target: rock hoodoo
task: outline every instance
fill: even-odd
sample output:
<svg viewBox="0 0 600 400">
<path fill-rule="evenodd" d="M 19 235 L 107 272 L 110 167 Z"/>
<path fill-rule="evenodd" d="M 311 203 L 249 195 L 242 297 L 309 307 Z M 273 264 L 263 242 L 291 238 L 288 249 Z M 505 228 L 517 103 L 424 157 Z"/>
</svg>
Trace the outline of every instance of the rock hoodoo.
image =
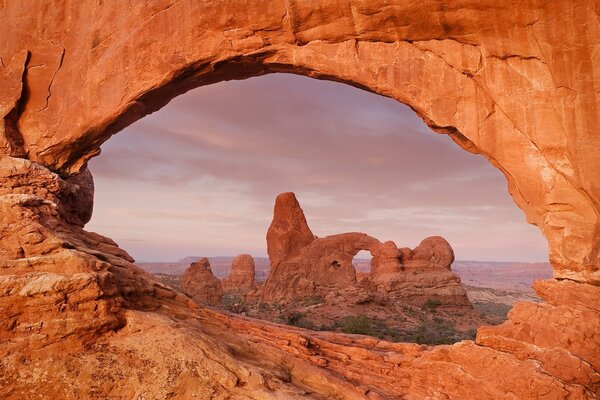
<svg viewBox="0 0 600 400">
<path fill-rule="evenodd" d="M 317 296 L 325 297 L 330 294 L 345 291 L 352 297 L 365 290 L 383 293 L 414 305 L 421 305 L 429 299 L 435 299 L 445 305 L 470 306 L 470 302 L 458 276 L 451 272 L 451 265 L 454 260 L 453 250 L 444 238 L 431 237 L 424 240 L 413 250 L 406 248 L 399 250 L 393 241 L 382 242 L 366 234 L 354 232 L 309 239 L 307 235 L 291 235 L 290 232 L 311 232 L 301 207 L 293 193 L 283 193 L 276 198 L 273 221 L 267 235 L 267 245 L 269 249 L 278 248 L 277 252 L 268 252 L 276 256 L 271 260 L 271 272 L 261 291 L 262 300 L 269 301 L 289 302 L 302 298 Z M 368 250 L 372 255 L 372 268 L 367 281 L 363 279 L 359 285 L 352 260 L 360 250 Z"/>
<path fill-rule="evenodd" d="M 267 233 L 267 249 L 272 269 L 276 269 L 283 258 L 295 255 L 303 248 L 312 242 L 315 238 L 309 227 L 304 214 L 294 194 L 289 192 L 278 195 L 276 199 L 273 219 Z"/>
<path fill-rule="evenodd" d="M 209 261 L 206 257 L 192 263 L 188 269 L 184 273 L 181 279 L 180 284 L 181 288 L 195 300 L 201 303 L 215 305 L 220 303 L 223 292 L 221 281 L 215 277 L 211 270 Z"/>
<path fill-rule="evenodd" d="M 599 52 L 598 2 L 593 0 L 512 2 L 472 1 L 296 1 L 266 0 L 114 2 L 85 0 L 72 2 L 0 1 L 0 155 L 11 167 L 0 172 L 0 398 L 27 399 L 37 392 L 51 398 L 208 397 L 393 399 L 398 398 L 498 399 L 507 398 L 598 399 L 600 391 L 600 234 Z M 90 176 L 74 183 L 70 177 L 84 173 L 88 159 L 98 154 L 101 144 L 126 126 L 163 106 L 177 95 L 195 87 L 229 79 L 241 79 L 273 72 L 290 72 L 352 84 L 406 103 L 435 131 L 448 135 L 462 148 L 482 155 L 506 175 L 509 191 L 529 222 L 539 227 L 548 241 L 554 278 L 533 285 L 543 302 L 516 304 L 504 325 L 478 329 L 477 340 L 431 348 L 264 324 L 200 308 L 187 297 L 166 287 L 134 266 L 130 257 L 109 239 L 80 228 L 91 213 Z M 312 243 L 307 231 L 298 235 Z"/>
<path fill-rule="evenodd" d="M 258 288 L 255 279 L 255 265 L 253 257 L 248 254 L 242 254 L 235 257 L 232 263 L 230 273 L 222 282 L 223 290 L 228 291 L 238 291 L 244 292 Z"/>
</svg>

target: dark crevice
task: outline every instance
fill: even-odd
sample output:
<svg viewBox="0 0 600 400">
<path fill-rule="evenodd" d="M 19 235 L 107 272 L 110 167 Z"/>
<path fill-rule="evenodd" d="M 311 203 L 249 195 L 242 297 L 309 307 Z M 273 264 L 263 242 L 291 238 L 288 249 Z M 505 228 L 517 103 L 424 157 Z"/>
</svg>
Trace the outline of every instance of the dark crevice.
<svg viewBox="0 0 600 400">
<path fill-rule="evenodd" d="M 4 132 L 5 138 L 10 147 L 10 155 L 14 157 L 19 157 L 23 158 L 27 156 L 27 153 L 24 148 L 24 140 L 23 136 L 19 130 L 17 125 L 18 121 L 28 97 L 28 90 L 26 84 L 27 67 L 31 56 L 30 52 L 26 50 L 25 58 L 23 61 L 21 77 L 21 93 L 14 106 L 4 117 Z"/>
<path fill-rule="evenodd" d="M 47 109 L 49 102 L 49 100 L 52 95 L 51 89 L 54 82 L 56 76 L 58 72 L 61 68 L 63 64 L 65 53 L 65 49 L 63 46 L 55 44 L 52 40 L 51 42 L 54 46 L 61 47 L 61 52 L 59 62 L 57 67 L 53 74 L 47 89 L 47 94 L 44 107 L 37 111 L 43 111 Z"/>
</svg>

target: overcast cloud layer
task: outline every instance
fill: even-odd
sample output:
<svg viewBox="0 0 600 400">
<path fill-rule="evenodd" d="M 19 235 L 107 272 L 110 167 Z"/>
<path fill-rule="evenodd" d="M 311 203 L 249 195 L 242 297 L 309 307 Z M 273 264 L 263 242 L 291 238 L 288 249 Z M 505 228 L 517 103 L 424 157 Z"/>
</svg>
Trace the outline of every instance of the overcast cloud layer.
<svg viewBox="0 0 600 400">
<path fill-rule="evenodd" d="M 87 228 L 111 237 L 139 261 L 172 261 L 191 255 L 215 256 L 248 253 L 258 256 L 266 255 L 265 235 L 271 219 L 274 199 L 279 192 L 292 191 L 296 193 L 314 233 L 319 236 L 359 230 L 383 240 L 393 240 L 401 247 L 413 247 L 427 236 L 442 235 L 451 243 L 459 260 L 527 261 L 547 261 L 546 243 L 538 229 L 526 223 L 524 216 L 507 193 L 505 177 L 482 157 L 464 152 L 446 136 L 434 133 L 407 107 L 395 101 L 340 84 L 284 74 L 275 74 L 243 81 L 225 82 L 200 88 L 178 97 L 158 112 L 139 121 L 109 140 L 103 147 L 101 155 L 89 163 L 96 182 L 95 212 Z"/>
</svg>

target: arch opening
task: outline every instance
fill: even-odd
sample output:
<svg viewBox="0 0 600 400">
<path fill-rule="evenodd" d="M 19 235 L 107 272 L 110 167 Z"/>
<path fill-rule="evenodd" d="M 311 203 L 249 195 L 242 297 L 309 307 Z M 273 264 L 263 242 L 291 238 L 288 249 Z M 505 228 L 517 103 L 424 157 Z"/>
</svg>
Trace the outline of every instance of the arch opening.
<svg viewBox="0 0 600 400">
<path fill-rule="evenodd" d="M 424 398 L 442 395 L 452 398 L 488 398 L 512 392 L 518 398 L 557 397 L 595 398 L 599 390 L 598 343 L 586 340 L 600 330 L 597 302 L 600 282 L 600 211 L 598 112 L 594 70 L 598 37 L 595 2 L 522 2 L 512 10 L 497 2 L 482 2 L 475 8 L 447 2 L 314 2 L 266 0 L 249 4 L 239 1 L 156 1 L 148 2 L 70 2 L 68 7 L 48 7 L 47 1 L 9 3 L 0 15 L 8 34 L 0 50 L 1 103 L 4 117 L 0 129 L 0 171 L 2 179 L 0 260 L 2 265 L 0 308 L 8 310 L 1 329 L 4 370 L 17 370 L 0 390 L 4 396 L 26 397 L 33 389 L 52 398 L 128 395 L 134 385 L 147 393 L 173 393 L 188 398 L 196 388 L 225 396 L 265 397 L 277 394 L 336 398 L 341 397 Z M 350 83 L 410 105 L 435 131 L 449 133 L 464 148 L 481 154 L 505 174 L 513 198 L 532 224 L 539 226 L 548 241 L 555 279 L 535 283 L 543 304 L 519 303 L 502 326 L 479 328 L 477 339 L 441 348 L 396 344 L 269 326 L 196 307 L 133 266 L 130 258 L 109 239 L 80 229 L 91 210 L 89 179 L 82 176 L 65 179 L 80 170 L 108 136 L 191 88 L 219 80 L 284 71 Z M 150 356 L 156 367 L 150 375 L 131 367 Z M 32 380 L 24 362 L 43 372 L 43 380 Z M 172 381 L 172 371 L 183 371 L 184 380 Z M 316 210 L 302 197 L 309 216 Z M 19 353 L 32 348 L 25 358 Z"/>
<path fill-rule="evenodd" d="M 227 84 L 224 90 L 215 85 L 197 89 L 209 93 L 190 102 L 173 100 L 173 113 L 161 119 L 160 112 L 150 117 L 154 125 L 141 121 L 128 132 L 109 141 L 102 157 L 92 161 L 90 167 L 95 174 L 98 188 L 97 217 L 118 220 L 121 226 L 109 232 L 92 222 L 91 228 L 103 231 L 125 245 L 145 268 L 160 275 L 166 283 L 178 285 L 184 270 L 200 256 L 208 256 L 213 274 L 224 279 L 231 270 L 232 255 L 249 252 L 253 254 L 256 266 L 255 277 L 258 286 L 268 278 L 268 260 L 265 256 L 264 236 L 274 194 L 289 189 L 289 181 L 301 181 L 303 173 L 306 183 L 292 190 L 309 196 L 311 215 L 323 206 L 335 216 L 318 213 L 319 231 L 326 234 L 360 228 L 383 240 L 394 239 L 400 246 L 408 244 L 414 247 L 424 237 L 434 235 L 453 226 L 456 233 L 469 223 L 453 224 L 461 217 L 443 209 L 444 202 L 431 203 L 431 185 L 454 190 L 446 190 L 446 199 L 457 206 L 460 200 L 456 195 L 469 179 L 482 180 L 477 176 L 471 177 L 465 172 L 483 164 L 462 165 L 455 176 L 444 176 L 436 181 L 435 175 L 455 162 L 456 158 L 445 158 L 445 152 L 453 153 L 455 146 L 435 150 L 437 140 L 411 143 L 411 137 L 444 138 L 432 135 L 421 125 L 407 128 L 406 137 L 393 139 L 399 122 L 393 119 L 383 124 L 384 134 L 370 124 L 399 112 L 414 118 L 413 113 L 395 102 L 334 84 L 289 75 L 271 75 Z M 428 341 L 433 344 L 472 337 L 472 326 L 455 336 L 456 329 L 447 329 L 454 310 L 444 311 L 435 296 L 410 294 L 418 300 L 398 313 L 400 322 L 405 322 L 407 313 L 413 313 L 411 324 L 432 325 L 452 335 L 443 339 L 434 338 L 429 326 L 424 327 L 425 339 L 414 329 L 404 330 L 402 334 L 385 326 L 383 316 L 369 316 L 369 309 L 376 306 L 382 311 L 388 304 L 385 296 L 377 295 L 377 285 L 369 280 L 370 275 L 359 274 L 355 280 L 362 293 L 358 295 L 339 294 L 339 287 L 332 290 L 334 297 L 353 297 L 354 306 L 337 309 L 344 301 L 332 300 L 336 305 L 323 312 L 323 318 L 307 318 L 307 310 L 320 310 L 325 300 L 322 294 L 303 296 L 302 306 L 274 315 L 267 301 L 256 302 L 256 311 L 247 299 L 257 289 L 253 284 L 233 293 L 224 290 L 225 308 L 233 312 L 318 329 L 357 330 L 343 327 L 360 321 L 364 314 L 378 328 L 372 332 L 390 340 Z M 234 249 L 221 247 L 215 242 L 213 249 L 201 249 L 203 239 L 231 238 L 231 230 L 239 230 L 245 215 L 261 215 L 262 228 L 246 231 L 239 242 L 245 245 Z M 303 159 L 294 161 L 291 155 L 296 150 L 317 166 L 312 171 L 301 171 L 292 178 L 269 175 L 267 171 L 281 169 L 263 161 L 283 157 L 292 168 L 283 173 L 293 173 Z M 123 198 L 135 180 L 142 182 L 131 208 L 100 206 L 102 201 Z M 150 246 L 139 240 L 153 240 L 152 232 L 168 231 L 184 221 L 195 228 L 205 224 L 209 223 L 199 230 L 172 231 Z M 435 172 L 427 171 L 423 176 L 405 166 L 418 161 L 422 167 L 431 158 L 444 165 Z M 337 256 L 327 265 L 338 274 L 342 269 L 354 272 L 351 253 L 347 262 Z M 266 99 L 256 95 L 263 81 L 272 92 L 270 101 L 261 109 L 253 111 L 252 104 Z M 498 212 L 492 207 L 471 202 L 462 212 Z M 135 225 L 136 218 L 144 221 L 136 233 L 121 241 L 127 225 Z M 353 126 L 342 122 L 349 112 L 359 115 L 364 121 Z M 357 180 L 343 180 L 348 171 L 370 184 L 362 191 Z M 244 178 L 251 187 L 259 181 L 277 181 L 268 191 L 263 185 L 244 189 Z M 408 213 L 391 205 L 404 197 L 409 199 Z M 470 312 L 473 326 L 483 323 L 481 312 Z M 422 270 L 405 271 L 405 264 L 400 264 L 401 273 L 419 278 Z M 323 113 L 320 128 L 305 124 Z M 257 209 L 238 208 L 240 203 L 262 203 Z M 394 181 L 404 182 L 397 190 L 384 195 Z M 182 238 L 189 239 L 191 246 L 173 249 Z M 409 197 L 420 191 L 429 194 L 430 200 Z M 198 192 L 219 196 L 212 204 L 206 195 L 197 200 Z M 382 229 L 386 220 L 396 221 L 395 229 Z M 143 199 L 157 199 L 166 207 L 157 209 L 155 201 L 144 203 Z M 357 105 L 348 100 L 354 92 L 360 93 Z M 329 186 L 331 192 L 321 198 L 315 194 Z M 219 114 L 214 107 L 228 103 L 229 108 Z M 504 190 L 494 189 L 481 202 L 491 198 Z M 373 197 L 382 197 L 383 206 L 375 207 Z M 285 105 L 286 95 L 301 103 Z M 256 156 L 244 158 L 253 151 L 258 153 L 259 165 L 255 168 Z M 180 192 L 178 201 L 164 186 Z M 269 193 L 261 197 L 244 197 L 247 193 Z M 161 258 L 155 256 L 169 247 L 169 256 Z M 272 125 L 277 134 L 261 135 Z M 117 192 L 103 189 L 117 182 Z M 230 153 L 224 164 L 213 156 L 225 156 Z M 113 157 L 110 162 L 95 164 L 99 159 Z M 305 140 L 314 141 L 313 146 L 301 147 Z M 221 179 L 229 185 L 210 186 Z M 482 222 L 478 226 L 489 234 L 489 228 Z M 323 154 L 324 148 L 340 155 Z M 393 168 L 402 172 L 382 174 Z M 299 116 L 298 110 L 304 110 L 309 116 Z M 406 224 L 412 219 L 420 222 L 416 225 Z M 377 107 L 364 107 L 375 100 Z M 405 162 L 394 166 L 394 158 Z M 145 168 L 135 168 L 135 163 L 144 164 Z M 325 322 L 340 320 L 337 326 Z M 263 149 L 270 146 L 276 148 L 273 152 Z M 249 82 L 241 90 L 234 87 Z M 163 164 L 154 171 L 148 167 Z M 346 213 L 333 212 L 344 207 Z M 422 154 L 410 149 L 413 144 Z M 182 159 L 173 161 L 173 153 Z M 190 210 L 187 219 L 182 210 Z M 369 248 L 359 244 L 356 250 Z M 342 192 L 344 185 L 353 189 Z M 351 161 L 340 165 L 342 158 Z M 272 118 L 280 112 L 283 118 Z M 155 252 L 149 258 L 147 250 Z"/>
</svg>

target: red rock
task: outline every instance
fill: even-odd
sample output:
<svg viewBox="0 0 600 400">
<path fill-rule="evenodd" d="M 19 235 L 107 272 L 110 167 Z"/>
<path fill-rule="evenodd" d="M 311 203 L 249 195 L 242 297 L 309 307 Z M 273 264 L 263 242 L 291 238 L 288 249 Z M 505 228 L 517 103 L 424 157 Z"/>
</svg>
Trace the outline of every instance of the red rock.
<svg viewBox="0 0 600 400">
<path fill-rule="evenodd" d="M 232 263 L 230 272 L 227 278 L 222 281 L 223 289 L 227 291 L 245 291 L 258 288 L 255 279 L 255 265 L 253 257 L 248 254 L 242 254 L 235 257 Z"/>
<path fill-rule="evenodd" d="M 274 234 L 270 227 L 267 237 L 268 248 L 279 248 L 271 262 L 272 267 L 267 280 L 260 292 L 261 299 L 268 302 L 293 302 L 299 299 L 316 296 L 326 298 L 332 295 L 345 298 L 344 302 L 362 301 L 366 298 L 373 298 L 376 293 L 384 293 L 391 298 L 400 299 L 407 303 L 420 306 L 430 299 L 435 299 L 446 305 L 471 307 L 465 289 L 461 286 L 459 277 L 450 271 L 454 256 L 452 249 L 445 239 L 438 237 L 426 238 L 415 250 L 405 249 L 399 250 L 394 242 L 388 241 L 384 243 L 363 233 L 347 233 L 318 238 L 308 242 L 307 237 L 287 235 L 284 247 L 280 237 Z M 285 220 L 285 232 L 310 232 L 305 216 L 293 193 L 285 193 L 277 197 L 273 222 L 271 226 L 280 225 Z M 362 278 L 360 285 L 352 261 L 361 249 L 372 253 L 372 267 L 368 279 Z M 285 249 L 289 249 L 290 253 L 285 253 Z"/>
<path fill-rule="evenodd" d="M 597 250 L 598 203 L 600 198 L 598 172 L 600 139 L 595 130 L 600 123 L 592 68 L 599 31 L 590 21 L 596 10 L 594 1 L 529 3 L 508 14 L 503 4 L 487 0 L 474 10 L 461 0 L 453 2 L 450 10 L 436 1 L 397 4 L 390 8 L 372 0 L 353 5 L 323 1 L 289 7 L 285 1 L 273 0 L 255 5 L 242 16 L 235 10 L 247 8 L 244 2 L 199 4 L 186 0 L 174 6 L 166 0 L 150 4 L 141 3 L 132 14 L 126 6 L 78 2 L 67 17 L 60 4 L 47 11 L 44 0 L 34 5 L 15 3 L 4 8 L 2 25 L 7 28 L 0 47 L 2 85 L 1 108 L 5 126 L 12 126 L 0 141 L 5 154 L 24 156 L 66 176 L 80 171 L 88 159 L 98 153 L 100 144 L 125 126 L 164 105 L 176 95 L 190 88 L 226 79 L 240 79 L 264 73 L 286 71 L 350 83 L 408 104 L 436 131 L 450 135 L 461 147 L 483 155 L 506 175 L 510 192 L 531 223 L 538 225 L 549 240 L 551 257 L 557 276 L 583 282 L 600 282 L 600 254 Z M 565 60 L 581 60 L 584 70 L 573 69 Z M 201 41 L 193 32 L 204 26 Z M 113 17 L 128 14 L 128 21 Z M 136 26 L 134 35 L 125 27 Z M 165 28 L 178 25 L 177 31 Z M 41 23 L 37 14 L 46 16 Z"/>
<path fill-rule="evenodd" d="M 196 301 L 205 304 L 215 305 L 220 303 L 223 292 L 221 281 L 213 275 L 208 258 L 203 258 L 195 262 L 191 263 L 190 267 L 186 270 L 181 278 L 180 283 L 181 288 Z"/>
<path fill-rule="evenodd" d="M 428 266 L 431 268 L 441 268 L 451 270 L 451 265 L 455 259 L 453 250 L 447 241 L 443 237 L 435 236 L 424 239 L 412 252 L 412 256 L 410 260 L 406 260 L 405 265 L 415 265 L 420 261 L 424 261 L 423 266 Z"/>
<path fill-rule="evenodd" d="M 399 251 L 395 243 L 391 241 L 388 241 L 375 248 L 372 254 L 373 256 L 371 264 L 371 278 L 376 281 L 377 280 L 384 279 L 391 274 L 396 274 L 400 272 L 401 268 L 401 263 L 399 255 Z"/>
<path fill-rule="evenodd" d="M 50 398 L 127 397 L 136 393 L 150 398 L 175 397 L 261 397 L 306 398 L 306 391 L 327 398 L 429 398 L 441 393 L 450 398 L 504 398 L 507 393 L 518 398 L 561 398 L 594 399 L 598 391 L 597 340 L 593 340 L 598 332 L 597 286 L 555 281 L 537 284 L 539 294 L 550 302 L 517 308 L 505 325 L 478 331 L 478 346 L 469 341 L 431 348 L 412 344 L 396 344 L 358 336 L 309 331 L 219 313 L 201 308 L 183 295 L 164 286 L 132 264 L 133 260 L 110 240 L 65 221 L 55 201 L 55 191 L 40 188 L 69 185 L 40 167 L 39 182 L 31 182 L 29 194 L 0 194 L 0 358 L 0 398 L 23 399 L 34 390 Z M 365 235 L 349 234 L 354 242 L 375 243 Z M 27 172 L 29 165 L 14 163 Z"/>
<path fill-rule="evenodd" d="M 89 398 L 242 397 L 319 398 L 598 399 L 597 309 L 600 280 L 599 226 L 600 180 L 597 44 L 600 40 L 597 1 L 516 2 L 508 9 L 504 2 L 426 1 L 419 2 L 341 1 L 214 1 L 94 2 L 86 0 L 64 3 L 4 1 L 0 7 L 0 151 L 7 157 L 26 157 L 40 173 L 19 165 L 19 185 L 2 170 L 0 185 L 0 319 L 0 397 L 19 399 L 42 393 L 49 398 Z M 433 348 L 389 343 L 343 335 L 315 333 L 219 314 L 197 307 L 189 299 L 164 287 L 131 264 L 130 259 L 112 240 L 81 230 L 86 213 L 68 211 L 61 187 L 70 187 L 64 178 L 81 172 L 103 142 L 129 124 L 163 106 L 175 96 L 191 88 L 228 79 L 240 79 L 272 72 L 290 72 L 348 83 L 406 103 L 435 131 L 449 135 L 462 149 L 481 154 L 506 175 L 509 191 L 530 222 L 538 226 L 548 240 L 555 281 L 538 286 L 547 302 L 517 307 L 505 325 L 479 331 L 477 345 L 471 342 Z"/>
<path fill-rule="evenodd" d="M 275 202 L 273 219 L 267 233 L 267 250 L 271 263 L 271 268 L 275 270 L 283 257 L 294 255 L 302 248 L 311 243 L 315 237 L 308 226 L 303 212 L 293 193 L 283 193 L 278 195 Z"/>
</svg>

